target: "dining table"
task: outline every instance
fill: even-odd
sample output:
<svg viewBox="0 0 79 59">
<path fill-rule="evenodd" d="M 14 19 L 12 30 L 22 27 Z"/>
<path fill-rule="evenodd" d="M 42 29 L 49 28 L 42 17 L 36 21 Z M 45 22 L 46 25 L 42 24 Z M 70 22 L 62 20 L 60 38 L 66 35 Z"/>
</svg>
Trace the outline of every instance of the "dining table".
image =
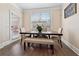
<svg viewBox="0 0 79 59">
<path fill-rule="evenodd" d="M 48 35 L 49 40 L 50 38 L 50 36 L 53 35 L 62 36 L 64 34 L 56 32 L 52 31 L 54 32 L 49 31 L 45 32 L 40 32 L 32 31 L 30 32 L 20 32 L 20 34 L 29 34 L 30 36 L 31 37 L 35 35 Z"/>
<path fill-rule="evenodd" d="M 50 31 L 42 32 L 30 31 L 32 32 L 20 32 L 21 36 L 22 34 L 26 35 L 24 34 L 29 34 L 31 38 L 32 37 L 35 35 L 47 35 L 48 37 L 49 40 L 51 37 L 51 36 L 55 35 L 59 37 L 59 40 L 62 47 L 61 40 L 61 36 L 64 34 L 53 31 Z M 21 38 L 21 43 L 22 41 L 22 36 Z"/>
</svg>

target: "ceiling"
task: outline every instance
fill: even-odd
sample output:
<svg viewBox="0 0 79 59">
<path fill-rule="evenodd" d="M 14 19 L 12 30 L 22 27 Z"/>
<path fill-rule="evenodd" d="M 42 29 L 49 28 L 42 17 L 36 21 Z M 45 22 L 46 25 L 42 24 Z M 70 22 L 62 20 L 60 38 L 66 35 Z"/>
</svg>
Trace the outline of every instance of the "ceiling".
<svg viewBox="0 0 79 59">
<path fill-rule="evenodd" d="M 51 7 L 58 6 L 62 5 L 62 3 L 17 3 L 18 6 L 23 9 L 27 9 L 40 8 Z"/>
</svg>

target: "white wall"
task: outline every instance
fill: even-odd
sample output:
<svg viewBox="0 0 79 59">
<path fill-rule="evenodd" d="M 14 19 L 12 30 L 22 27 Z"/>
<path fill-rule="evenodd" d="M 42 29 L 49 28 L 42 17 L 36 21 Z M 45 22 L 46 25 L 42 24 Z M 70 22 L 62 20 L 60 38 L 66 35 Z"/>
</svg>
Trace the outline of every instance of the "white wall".
<svg viewBox="0 0 79 59">
<path fill-rule="evenodd" d="M 62 14 L 62 20 L 63 34 L 63 40 L 62 38 L 63 42 L 64 42 L 74 51 L 78 54 L 79 54 L 79 4 L 77 4 L 77 14 L 71 16 L 67 18 L 64 18 L 64 10 L 68 5 L 69 4 L 65 4 L 63 5 Z"/>
<path fill-rule="evenodd" d="M 18 8 L 11 4 L 5 3 L 0 3 L 0 46 L 3 46 L 4 41 L 5 42 L 9 42 L 10 41 L 9 36 L 9 28 L 10 24 L 9 21 L 10 23 L 9 15 L 9 11 L 12 10 L 16 12 L 16 15 L 17 13 L 20 18 L 20 27 L 22 24 L 21 25 L 22 20 L 21 22 L 22 18 L 22 16 L 21 11 L 22 13 L 21 9 Z"/>
<path fill-rule="evenodd" d="M 32 13 L 40 12 L 44 12 L 48 10 L 48 8 L 51 14 L 51 31 L 58 31 L 58 28 L 61 27 L 61 13 L 62 11 L 61 6 L 55 6 L 57 7 L 47 8 L 39 8 L 35 9 L 25 10 L 23 12 L 23 16 L 24 26 L 26 30 L 27 31 L 31 31 L 31 19 L 30 18 L 32 17 L 30 17 Z"/>
<path fill-rule="evenodd" d="M 62 13 L 62 8 L 60 7 L 53 7 L 55 8 L 51 8 L 51 31 L 59 31 L 57 30 L 61 27 L 62 23 L 62 16 L 61 11 Z"/>
</svg>

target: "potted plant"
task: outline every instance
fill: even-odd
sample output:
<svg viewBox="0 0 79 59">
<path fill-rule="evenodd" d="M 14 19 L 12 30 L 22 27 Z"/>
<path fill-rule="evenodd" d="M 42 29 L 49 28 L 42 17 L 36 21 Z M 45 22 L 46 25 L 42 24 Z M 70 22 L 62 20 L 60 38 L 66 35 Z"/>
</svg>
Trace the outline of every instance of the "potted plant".
<svg viewBox="0 0 79 59">
<path fill-rule="evenodd" d="M 37 29 L 40 34 L 42 30 L 42 27 L 39 25 L 37 25 Z"/>
</svg>

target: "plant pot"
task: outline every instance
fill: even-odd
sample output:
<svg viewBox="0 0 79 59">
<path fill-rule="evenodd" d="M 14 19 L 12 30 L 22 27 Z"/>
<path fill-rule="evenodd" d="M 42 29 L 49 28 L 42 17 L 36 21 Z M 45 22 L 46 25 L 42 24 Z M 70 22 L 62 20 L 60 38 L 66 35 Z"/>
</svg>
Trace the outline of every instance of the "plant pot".
<svg viewBox="0 0 79 59">
<path fill-rule="evenodd" d="M 42 31 L 39 31 L 40 34 Z"/>
</svg>

